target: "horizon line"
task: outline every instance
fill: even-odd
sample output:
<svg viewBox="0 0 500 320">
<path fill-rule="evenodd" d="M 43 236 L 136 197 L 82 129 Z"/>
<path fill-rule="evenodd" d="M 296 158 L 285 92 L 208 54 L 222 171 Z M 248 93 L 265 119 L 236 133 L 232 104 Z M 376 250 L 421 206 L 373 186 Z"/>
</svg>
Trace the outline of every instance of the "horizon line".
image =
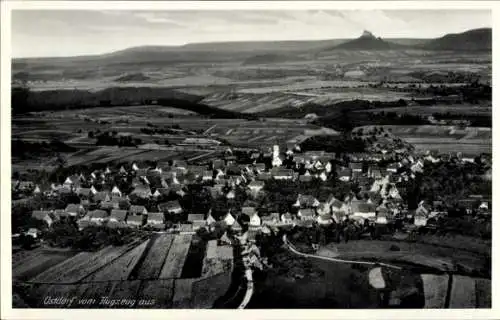
<svg viewBox="0 0 500 320">
<path fill-rule="evenodd" d="M 333 38 L 311 39 L 265 40 L 237 40 L 219 41 L 197 42 L 190 42 L 182 44 L 172 45 L 164 44 L 166 45 L 150 45 L 146 44 L 134 46 L 130 46 L 119 49 L 97 53 L 85 53 L 76 55 L 62 56 L 37 56 L 11 57 L 11 60 L 18 59 L 48 59 L 73 58 L 94 57 L 109 54 L 111 54 L 136 48 L 150 47 L 177 48 L 185 47 L 191 45 L 214 44 L 243 43 L 260 43 L 283 42 L 316 42 L 338 40 L 353 40 L 360 37 L 356 37 L 354 38 Z M 375 36 L 379 38 L 387 40 L 396 39 L 406 39 L 427 40 L 438 39 L 450 34 L 459 34 L 474 30 L 485 29 L 492 29 L 492 27 L 481 27 L 469 29 L 461 32 L 450 33 L 449 32 L 437 37 L 427 38 L 429 37 L 393 37 L 387 38 Z"/>
</svg>

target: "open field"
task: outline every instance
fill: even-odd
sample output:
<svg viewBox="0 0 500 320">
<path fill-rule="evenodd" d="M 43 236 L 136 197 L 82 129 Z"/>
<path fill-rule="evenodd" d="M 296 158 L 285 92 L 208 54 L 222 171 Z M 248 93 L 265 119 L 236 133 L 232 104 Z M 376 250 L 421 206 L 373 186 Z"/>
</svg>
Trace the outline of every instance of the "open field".
<svg viewBox="0 0 500 320">
<path fill-rule="evenodd" d="M 379 108 L 366 110 L 354 111 L 357 112 L 369 112 L 373 113 L 384 112 L 394 112 L 398 114 L 408 114 L 424 116 L 430 116 L 436 113 L 447 113 L 454 114 L 466 117 L 468 115 L 473 115 L 490 116 L 492 113 L 492 106 L 485 106 L 462 104 L 457 104 L 455 105 L 442 105 L 420 106 L 393 107 L 385 108 Z"/>
<path fill-rule="evenodd" d="M 455 126 L 434 126 L 430 125 L 418 126 L 407 126 L 387 125 L 378 127 L 382 127 L 396 136 L 414 145 L 417 150 L 423 152 L 429 150 L 438 150 L 442 153 L 455 152 L 462 152 L 466 154 L 492 153 L 492 132 L 491 128 L 475 127 L 460 128 Z M 374 126 L 365 126 L 366 129 L 372 129 Z"/>
<path fill-rule="evenodd" d="M 115 107 L 88 109 L 73 111 L 60 111 L 40 113 L 36 116 L 14 116 L 12 124 L 12 138 L 30 142 L 50 141 L 54 136 L 78 151 L 70 153 L 60 153 L 66 160 L 65 166 L 94 163 L 113 163 L 151 160 L 166 161 L 177 158 L 196 161 L 207 161 L 217 156 L 227 148 L 223 146 L 218 147 L 212 146 L 203 150 L 197 145 L 189 146 L 180 144 L 188 137 L 204 137 L 214 139 L 221 139 L 235 146 L 253 148 L 270 147 L 278 142 L 284 149 L 287 142 L 300 141 L 312 135 L 323 134 L 328 131 L 318 131 L 321 127 L 310 124 L 303 120 L 277 119 L 269 118 L 262 121 L 238 119 L 210 119 L 197 116 L 182 116 L 171 118 L 162 113 L 157 114 L 158 106 L 137 106 L 133 107 Z M 88 131 L 115 131 L 120 135 L 130 135 L 135 138 L 140 138 L 143 144 L 152 144 L 159 143 L 161 150 L 150 150 L 140 147 L 95 146 L 95 139 L 88 137 Z M 57 166 L 57 154 L 36 155 L 30 158 L 26 154 L 23 158 L 17 157 L 13 158 L 13 170 L 20 171 L 36 168 L 50 170 Z M 178 126 L 184 131 L 177 134 L 163 134 L 147 135 L 141 132 L 141 128 L 148 128 L 150 124 L 162 127 Z M 120 122 L 123 116 L 127 116 L 127 123 Z M 44 135 L 36 135 L 41 129 Z M 162 145 L 167 140 L 170 145 Z M 326 134 L 332 134 L 331 130 Z M 105 119 L 105 123 L 100 122 Z"/>
</svg>

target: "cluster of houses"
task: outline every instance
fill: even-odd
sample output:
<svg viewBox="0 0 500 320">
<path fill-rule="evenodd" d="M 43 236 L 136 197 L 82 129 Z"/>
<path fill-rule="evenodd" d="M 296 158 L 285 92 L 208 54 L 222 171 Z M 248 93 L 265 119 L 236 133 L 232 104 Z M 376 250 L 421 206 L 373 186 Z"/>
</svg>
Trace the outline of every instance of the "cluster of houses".
<svg viewBox="0 0 500 320">
<path fill-rule="evenodd" d="M 311 226 L 316 224 L 328 225 L 349 219 L 363 223 L 367 220 L 379 224 L 387 224 L 398 215 L 408 212 L 400 193 L 418 172 L 422 172 L 426 161 L 435 162 L 446 161 L 445 156 L 439 156 L 431 152 L 418 156 L 409 153 L 392 155 L 392 163 L 385 154 L 359 153 L 350 154 L 347 165 L 335 164 L 336 154 L 322 151 L 295 152 L 291 150 L 281 153 L 278 146 L 274 146 L 268 153 L 258 152 L 251 154 L 252 164 L 241 164 L 231 155 L 223 159 L 216 159 L 205 165 L 189 165 L 184 161 L 174 161 L 166 165 L 159 164 L 153 168 L 140 168 L 135 162 L 128 170 L 123 167 L 113 171 L 109 168 L 94 171 L 88 174 L 70 175 L 63 183 L 42 187 L 28 181 L 13 181 L 13 190 L 29 190 L 34 194 L 42 194 L 48 197 L 56 197 L 62 194 L 75 194 L 80 199 L 80 203 L 69 203 L 65 209 L 33 211 L 32 217 L 46 222 L 50 226 L 54 221 L 73 218 L 82 229 L 90 225 L 106 225 L 110 227 L 148 227 L 159 230 L 165 230 L 167 221 L 174 220 L 178 222 L 173 228 L 181 233 L 193 233 L 202 227 L 209 228 L 217 221 L 210 212 L 184 214 L 184 221 L 169 218 L 182 215 L 185 211 L 179 200 L 189 192 L 187 186 L 191 184 L 202 184 L 214 198 L 226 198 L 229 204 L 235 197 L 237 189 L 245 190 L 249 198 L 257 198 L 265 193 L 264 188 L 267 180 L 287 180 L 305 182 L 315 179 L 321 183 L 334 178 L 345 182 L 354 181 L 359 187 L 359 193 L 347 195 L 344 199 L 336 199 L 332 194 L 326 199 L 317 199 L 311 195 L 299 194 L 290 212 L 269 212 L 264 216 L 255 205 L 248 201 L 241 206 L 241 215 L 246 215 L 250 234 L 261 231 L 268 232 L 269 228 L 294 225 Z M 418 209 L 414 212 L 416 225 L 424 225 L 436 210 L 422 202 Z M 234 215 L 230 208 L 226 214 L 218 218 L 237 233 L 243 229 L 238 220 L 240 213 Z M 144 205 L 138 204 L 137 199 L 155 201 L 154 209 L 148 211 Z M 129 184 L 130 192 L 124 192 L 116 185 L 116 181 Z M 458 161 L 469 162 L 469 158 L 457 154 Z M 481 208 L 489 207 L 485 201 Z M 267 164 L 262 160 L 267 158 Z"/>
</svg>

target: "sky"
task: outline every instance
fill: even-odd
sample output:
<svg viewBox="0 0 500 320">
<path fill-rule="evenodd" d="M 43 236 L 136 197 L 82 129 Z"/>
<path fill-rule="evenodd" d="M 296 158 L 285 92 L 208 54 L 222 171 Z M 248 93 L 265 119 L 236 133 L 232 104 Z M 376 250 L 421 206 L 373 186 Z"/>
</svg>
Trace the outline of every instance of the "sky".
<svg viewBox="0 0 500 320">
<path fill-rule="evenodd" d="M 11 34 L 12 38 L 12 56 L 16 58 L 25 57 L 46 57 L 100 54 L 142 45 L 182 45 L 188 43 L 238 41 L 313 40 L 347 38 L 357 38 L 365 29 L 382 38 L 435 38 L 450 33 L 462 32 L 471 29 L 492 26 L 491 11 L 487 10 L 309 10 L 263 10 L 259 11 L 243 10 L 227 10 L 139 11 L 109 10 L 105 11 L 63 10 L 13 10 Z"/>
</svg>

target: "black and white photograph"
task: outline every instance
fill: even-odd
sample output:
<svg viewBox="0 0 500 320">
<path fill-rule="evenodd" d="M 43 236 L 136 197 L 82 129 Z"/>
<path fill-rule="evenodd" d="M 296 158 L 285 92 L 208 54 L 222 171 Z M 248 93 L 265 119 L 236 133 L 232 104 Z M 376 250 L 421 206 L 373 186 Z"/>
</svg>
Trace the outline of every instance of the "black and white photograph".
<svg viewBox="0 0 500 320">
<path fill-rule="evenodd" d="M 483 6 L 425 8 L 340 6 L 324 1 L 325 7 L 281 3 L 269 9 L 263 5 L 241 9 L 221 3 L 191 8 L 168 7 L 100 8 L 69 6 L 9 8 L 9 93 L 2 103 L 2 124 L 8 125 L 10 138 L 2 137 L 2 149 L 11 149 L 2 166 L 2 206 L 3 241 L 9 242 L 8 251 L 8 283 L 12 309 L 492 309 L 492 155 L 493 9 Z"/>
</svg>

